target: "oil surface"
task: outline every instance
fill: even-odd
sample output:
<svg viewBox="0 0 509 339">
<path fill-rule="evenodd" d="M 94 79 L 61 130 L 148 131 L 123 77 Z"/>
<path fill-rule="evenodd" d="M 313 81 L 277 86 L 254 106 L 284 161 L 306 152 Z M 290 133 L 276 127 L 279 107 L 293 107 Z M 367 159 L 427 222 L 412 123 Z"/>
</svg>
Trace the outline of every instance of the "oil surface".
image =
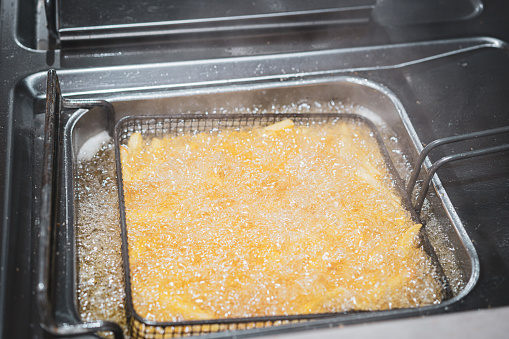
<svg viewBox="0 0 509 339">
<path fill-rule="evenodd" d="M 122 266 L 120 230 L 119 225 L 118 196 L 115 169 L 114 145 L 110 143 L 104 144 L 91 160 L 80 161 L 77 166 L 75 178 L 76 188 L 76 208 L 77 216 L 76 239 L 78 267 L 78 307 L 81 318 L 85 321 L 102 320 L 109 320 L 117 322 L 125 328 L 125 296 Z"/>
<path fill-rule="evenodd" d="M 132 297 L 135 311 L 147 320 L 158 321 L 194 320 L 338 312 L 352 310 L 379 310 L 422 306 L 441 302 L 443 288 L 437 277 L 431 260 L 416 242 L 421 225 L 414 223 L 396 193 L 376 140 L 368 127 L 358 121 L 339 119 L 333 123 L 321 123 L 296 127 L 290 119 L 262 128 L 182 135 L 144 140 L 139 132 L 132 134 L 126 146 L 121 147 L 122 170 L 128 238 Z"/>
<path fill-rule="evenodd" d="M 101 319 L 117 321 L 125 326 L 124 289 L 122 263 L 120 252 L 120 229 L 115 168 L 115 159 L 112 142 L 104 144 L 99 152 L 90 160 L 81 160 L 76 169 L 76 224 L 78 275 L 78 288 L 77 293 L 79 312 L 83 320 L 88 321 Z M 459 269 L 449 242 L 442 229 L 441 223 L 431 209 L 425 207 L 428 234 L 439 255 L 454 292 L 456 293 L 464 287 L 465 280 Z M 270 113 L 275 112 L 286 113 L 299 112 L 303 113 L 316 112 L 345 112 L 349 113 L 366 112 L 362 107 L 346 106 L 334 101 L 324 102 L 310 102 L 302 101 L 284 106 L 262 107 L 257 106 L 236 108 L 233 112 L 224 110 L 209 113 Z M 407 179 L 410 171 L 409 163 L 399 143 L 389 128 L 375 120 L 397 169 L 403 179 Z"/>
</svg>

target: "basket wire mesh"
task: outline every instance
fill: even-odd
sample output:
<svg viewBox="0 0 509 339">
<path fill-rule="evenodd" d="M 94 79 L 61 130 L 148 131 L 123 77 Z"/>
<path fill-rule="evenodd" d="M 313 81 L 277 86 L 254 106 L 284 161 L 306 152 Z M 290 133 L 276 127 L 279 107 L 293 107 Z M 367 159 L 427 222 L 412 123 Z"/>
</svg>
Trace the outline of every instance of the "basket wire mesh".
<svg viewBox="0 0 509 339">
<path fill-rule="evenodd" d="M 117 123 L 115 134 L 116 159 L 122 242 L 122 252 L 124 264 L 126 291 L 126 308 L 129 332 L 132 338 L 168 338 L 201 335 L 226 331 L 245 330 L 290 324 L 309 321 L 313 319 L 336 316 L 342 313 L 328 313 L 240 318 L 163 322 L 147 320 L 140 316 L 134 309 L 131 292 L 131 288 L 128 247 L 128 233 L 126 222 L 120 152 L 120 146 L 125 145 L 132 134 L 138 132 L 146 138 L 182 135 L 189 133 L 212 132 L 216 131 L 266 126 L 285 119 L 292 119 L 296 125 L 307 125 L 315 123 L 326 123 L 347 120 L 362 124 L 371 130 L 373 136 L 376 140 L 397 194 L 401 199 L 402 205 L 411 215 L 414 222 L 422 223 L 412 206 L 401 180 L 394 167 L 383 141 L 374 124 L 369 120 L 359 115 L 342 113 L 304 114 L 239 114 L 207 115 L 189 114 L 166 116 L 139 116 L 125 117 Z M 439 261 L 425 233 L 425 226 L 418 235 L 420 244 L 433 262 L 443 289 L 443 300 L 451 297 L 451 290 L 442 269 Z M 346 313 L 359 312 L 351 311 Z"/>
</svg>

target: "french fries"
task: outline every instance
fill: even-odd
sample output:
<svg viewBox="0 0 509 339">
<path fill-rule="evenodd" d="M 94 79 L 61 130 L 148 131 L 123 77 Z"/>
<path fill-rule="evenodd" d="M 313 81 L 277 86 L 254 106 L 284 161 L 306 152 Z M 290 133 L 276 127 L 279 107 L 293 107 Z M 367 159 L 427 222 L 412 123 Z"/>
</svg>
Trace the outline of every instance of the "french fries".
<svg viewBox="0 0 509 339">
<path fill-rule="evenodd" d="M 442 288 L 431 274 L 432 269 L 423 250 L 416 246 L 415 240 L 421 226 L 413 223 L 387 177 L 387 169 L 376 142 L 365 127 L 345 121 L 330 125 L 304 127 L 295 125 L 292 120 L 284 120 L 262 128 L 178 136 L 145 140 L 136 132 L 121 149 L 133 299 L 136 311 L 142 316 L 161 321 L 207 319 L 362 310 L 377 310 L 436 302 Z"/>
<path fill-rule="evenodd" d="M 286 119 L 281 121 L 267 126 L 263 128 L 264 131 L 273 132 L 280 132 L 285 130 L 294 128 L 294 122 L 290 119 Z"/>
</svg>

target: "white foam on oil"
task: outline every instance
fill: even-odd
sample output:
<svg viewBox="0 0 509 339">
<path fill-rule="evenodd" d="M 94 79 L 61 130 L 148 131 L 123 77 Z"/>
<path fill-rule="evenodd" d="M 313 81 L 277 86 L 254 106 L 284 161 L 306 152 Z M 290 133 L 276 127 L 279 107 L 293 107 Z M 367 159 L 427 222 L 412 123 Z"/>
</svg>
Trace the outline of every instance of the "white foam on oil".
<svg viewBox="0 0 509 339">
<path fill-rule="evenodd" d="M 355 109 L 355 113 L 356 113 L 370 120 L 378 126 L 385 126 L 385 121 L 377 114 L 365 107 L 361 106 L 356 106 Z"/>
<path fill-rule="evenodd" d="M 111 138 L 106 130 L 97 134 L 89 139 L 83 144 L 78 153 L 77 157 L 79 161 L 91 160 L 98 151 L 100 150 L 101 146 L 109 142 Z"/>
</svg>

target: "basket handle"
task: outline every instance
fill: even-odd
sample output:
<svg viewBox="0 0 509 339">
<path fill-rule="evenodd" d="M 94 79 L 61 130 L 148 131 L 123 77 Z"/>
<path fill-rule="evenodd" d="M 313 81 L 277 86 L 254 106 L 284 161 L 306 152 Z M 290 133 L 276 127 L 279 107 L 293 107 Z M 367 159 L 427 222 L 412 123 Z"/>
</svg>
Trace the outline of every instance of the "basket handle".
<svg viewBox="0 0 509 339">
<path fill-rule="evenodd" d="M 72 101 L 64 99 L 61 95 L 58 79 L 55 70 L 48 71 L 46 106 L 45 129 L 41 196 L 40 227 L 36 283 L 36 301 L 40 316 L 41 327 L 49 333 L 55 336 L 75 336 L 95 333 L 99 331 L 113 332 L 116 339 L 124 338 L 122 329 L 117 323 L 106 321 L 96 321 L 87 323 L 71 324 L 58 324 L 54 316 L 53 306 L 49 297 L 50 273 L 52 256 L 50 247 L 52 242 L 51 237 L 56 221 L 58 203 L 56 199 L 57 167 L 59 155 L 60 134 L 59 129 L 62 108 L 84 108 L 91 108 L 91 103 L 97 103 L 93 106 L 105 106 L 112 118 L 114 113 L 112 105 L 105 102 L 79 101 Z"/>
<path fill-rule="evenodd" d="M 429 153 L 434 149 L 442 145 L 489 136 L 505 133 L 509 133 L 509 126 L 507 126 L 480 131 L 438 139 L 432 142 L 423 148 L 414 167 L 406 189 L 409 196 L 411 197 L 424 162 Z M 416 200 L 414 208 L 418 214 L 420 214 L 424 201 L 426 195 L 432 180 L 433 176 L 439 168 L 443 165 L 453 161 L 484 155 L 505 151 L 509 149 L 509 143 L 496 146 L 490 147 L 477 150 L 473 150 L 453 155 L 446 156 L 441 158 L 433 164 L 427 171 L 428 172 Z"/>
</svg>

